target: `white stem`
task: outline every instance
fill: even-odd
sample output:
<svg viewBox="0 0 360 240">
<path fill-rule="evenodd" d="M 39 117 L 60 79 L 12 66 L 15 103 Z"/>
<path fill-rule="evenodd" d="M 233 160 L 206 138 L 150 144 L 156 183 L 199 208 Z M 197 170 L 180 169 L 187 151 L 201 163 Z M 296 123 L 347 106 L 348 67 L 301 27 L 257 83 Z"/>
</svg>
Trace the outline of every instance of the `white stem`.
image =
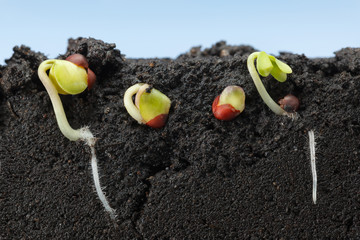
<svg viewBox="0 0 360 240">
<path fill-rule="evenodd" d="M 248 57 L 247 62 L 247 66 L 251 76 L 258 91 L 262 99 L 273 112 L 278 115 L 288 115 L 286 111 L 279 106 L 271 97 L 266 90 L 257 72 L 254 62 L 257 57 L 258 57 L 259 53 L 260 52 L 254 52 Z"/>
<path fill-rule="evenodd" d="M 78 140 L 81 136 L 80 133 L 80 129 L 78 130 L 74 130 L 69 124 L 65 114 L 61 100 L 56 89 L 47 74 L 46 71 L 50 69 L 54 62 L 54 60 L 47 60 L 43 62 L 39 65 L 38 71 L 38 75 L 40 79 L 48 93 L 52 103 L 56 118 L 59 127 L 64 136 L 68 138 L 69 140 L 74 141 Z"/>
<path fill-rule="evenodd" d="M 317 192 L 317 177 L 316 168 L 316 164 L 315 159 L 316 161 L 315 154 L 315 141 L 314 132 L 315 131 L 311 130 L 308 132 L 309 138 L 310 155 L 311 161 L 311 167 L 313 183 L 313 187 L 312 196 L 314 204 L 316 204 Z"/>
<path fill-rule="evenodd" d="M 143 84 L 137 83 L 139 84 L 136 84 L 127 89 L 124 95 L 124 105 L 126 109 L 130 115 L 132 117 L 140 124 L 144 123 L 144 122 L 139 110 L 134 104 L 132 97 L 138 92 L 140 88 Z"/>
<path fill-rule="evenodd" d="M 135 105 L 138 110 L 140 109 L 140 100 L 141 96 L 146 90 L 147 89 L 150 87 L 148 84 L 142 84 L 140 88 L 138 90 L 135 96 Z"/>
</svg>

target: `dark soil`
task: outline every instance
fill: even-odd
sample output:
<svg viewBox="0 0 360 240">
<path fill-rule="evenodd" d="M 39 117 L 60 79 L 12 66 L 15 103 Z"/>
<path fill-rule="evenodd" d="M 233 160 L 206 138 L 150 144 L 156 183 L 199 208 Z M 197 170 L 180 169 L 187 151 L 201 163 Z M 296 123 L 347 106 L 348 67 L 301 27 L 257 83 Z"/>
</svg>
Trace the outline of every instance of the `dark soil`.
<svg viewBox="0 0 360 240">
<path fill-rule="evenodd" d="M 268 91 L 276 101 L 290 92 L 300 98 L 299 118 L 295 120 L 273 114 L 262 101 L 251 79 L 246 66 L 247 56 L 255 50 L 249 46 L 229 46 L 221 42 L 208 49 L 195 48 L 175 59 L 126 59 L 114 45 L 93 39 L 70 39 L 67 52 L 59 57 L 63 59 L 74 52 L 82 53 L 88 58 L 91 69 L 97 74 L 98 80 L 94 88 L 77 96 L 61 96 L 70 124 L 75 128 L 87 125 L 99 139 L 96 146 L 102 183 L 110 203 L 119 215 L 115 224 L 104 210 L 94 190 L 90 164 L 90 149 L 81 142 L 71 142 L 63 136 L 58 128 L 49 97 L 37 76 L 37 67 L 47 57 L 24 46 L 14 48 L 14 54 L 0 69 L 0 210 L 0 239 L 264 239 L 340 239 L 360 239 L 360 233 L 360 49 L 346 48 L 337 52 L 334 58 L 310 59 L 303 55 L 281 53 L 279 57 L 290 65 L 294 71 L 285 83 L 279 83 L 271 78 L 263 80 Z M 149 83 L 173 100 L 168 121 L 164 128 L 157 130 L 139 124 L 129 116 L 124 107 L 122 99 L 126 89 L 137 82 Z M 211 109 L 212 101 L 227 85 L 241 85 L 247 94 L 245 111 L 233 121 L 223 122 L 214 118 Z M 318 201 L 315 206 L 312 201 L 312 181 L 307 133 L 312 128 L 315 132 L 317 144 Z"/>
</svg>

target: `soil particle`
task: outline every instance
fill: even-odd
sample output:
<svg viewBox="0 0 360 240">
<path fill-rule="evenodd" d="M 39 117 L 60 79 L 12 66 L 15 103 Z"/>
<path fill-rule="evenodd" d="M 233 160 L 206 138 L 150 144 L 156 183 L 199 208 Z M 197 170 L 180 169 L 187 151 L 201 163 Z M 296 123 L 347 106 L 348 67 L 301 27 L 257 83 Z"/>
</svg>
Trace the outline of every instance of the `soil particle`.
<svg viewBox="0 0 360 240">
<path fill-rule="evenodd" d="M 30 48 L 22 45 L 23 46 L 13 48 L 14 53 L 12 57 L 5 61 L 7 65 L 1 69 L 0 80 L 0 84 L 5 94 L 10 95 L 15 92 L 21 88 L 28 90 L 37 88 L 38 84 L 36 84 L 38 79 L 37 74 L 37 68 L 41 62 L 46 59 L 44 55 L 40 53 L 36 53 L 30 50 Z"/>
<path fill-rule="evenodd" d="M 103 41 L 90 38 L 78 38 L 76 39 L 69 39 L 68 44 L 67 52 L 64 56 L 60 56 L 60 58 L 65 58 L 75 53 L 79 53 L 83 55 L 88 59 L 89 63 L 89 67 L 99 76 L 105 75 L 110 76 L 114 73 L 114 71 L 119 69 L 123 63 L 123 59 L 119 50 L 115 48 L 117 46 L 114 44 L 104 43 Z M 99 80 L 102 80 L 101 76 Z"/>
<path fill-rule="evenodd" d="M 279 59 L 289 64 L 293 70 L 286 82 L 280 83 L 271 78 L 263 79 L 264 85 L 276 102 L 288 94 L 296 95 L 301 103 L 296 120 L 274 115 L 261 100 L 247 70 L 246 64 L 247 56 L 255 50 L 249 46 L 229 46 L 222 41 L 207 49 L 197 48 L 174 59 L 125 59 L 115 45 L 91 38 L 70 39 L 67 52 L 59 57 L 63 59 L 74 53 L 84 54 L 98 79 L 93 89 L 76 96 L 61 96 L 69 122 L 74 129 L 87 125 L 99 139 L 96 146 L 102 184 L 110 203 L 118 215 L 116 223 L 112 222 L 97 198 L 91 174 L 89 149 L 80 142 L 71 142 L 59 132 L 49 97 L 37 76 L 37 67 L 46 57 L 23 46 L 14 48 L 14 54 L 0 69 L 0 210 L 0 239 L 257 239 L 281 238 L 310 239 L 355 239 L 360 237 L 360 160 L 360 107 L 359 100 L 360 78 L 359 49 L 348 48 L 338 51 L 334 58 L 310 59 L 303 55 L 281 53 Z M 172 101 L 168 122 L 164 128 L 156 130 L 139 124 L 126 112 L 122 99 L 127 88 L 138 82 L 147 83 L 167 95 Z M 224 122 L 215 119 L 211 111 L 212 100 L 228 85 L 240 85 L 246 93 L 245 111 L 232 121 Z M 312 183 L 307 133 L 311 128 L 315 131 L 316 142 L 318 185 L 317 205 L 312 204 Z"/>
</svg>

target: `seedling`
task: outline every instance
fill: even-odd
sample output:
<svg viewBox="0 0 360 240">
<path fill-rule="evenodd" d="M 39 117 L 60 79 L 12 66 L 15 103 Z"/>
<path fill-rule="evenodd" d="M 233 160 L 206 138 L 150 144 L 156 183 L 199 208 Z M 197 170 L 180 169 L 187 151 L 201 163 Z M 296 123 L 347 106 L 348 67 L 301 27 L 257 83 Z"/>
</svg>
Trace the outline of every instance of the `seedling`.
<svg viewBox="0 0 360 240">
<path fill-rule="evenodd" d="M 291 116 L 292 113 L 287 112 L 284 108 L 280 107 L 270 96 L 267 92 L 258 74 L 258 72 L 261 76 L 266 77 L 271 74 L 274 78 L 280 82 L 284 82 L 287 78 L 287 74 L 292 73 L 292 69 L 285 63 L 277 59 L 273 56 L 266 53 L 262 51 L 263 52 L 255 52 L 249 55 L 247 62 L 247 66 L 251 76 L 259 93 L 263 100 L 267 105 L 275 114 Z M 256 59 L 256 68 L 254 63 Z"/>
<path fill-rule="evenodd" d="M 217 96 L 213 102 L 212 106 L 212 110 L 215 117 L 220 120 L 228 121 L 233 119 L 236 117 L 244 110 L 245 106 L 245 93 L 243 89 L 241 87 L 237 86 L 227 86 L 222 92 L 219 96 Z"/>
<path fill-rule="evenodd" d="M 148 84 L 139 83 L 134 85 L 127 89 L 124 95 L 124 105 L 130 116 L 134 118 L 139 124 L 145 124 L 151 127 L 156 128 L 160 128 L 164 126 L 168 117 L 168 115 L 171 103 L 170 99 L 165 95 L 159 91 L 149 86 Z M 133 97 L 136 93 L 134 105 Z"/>
<path fill-rule="evenodd" d="M 85 57 L 79 54 L 75 54 L 70 56 L 65 60 L 50 59 L 41 63 L 38 69 L 38 75 L 40 79 L 47 91 L 51 100 L 59 128 L 65 137 L 72 141 L 82 140 L 91 148 L 91 163 L 94 182 L 96 190 L 100 200 L 112 219 L 115 219 L 115 211 L 110 206 L 101 188 L 99 178 L 95 148 L 96 139 L 87 126 L 76 130 L 70 126 L 67 120 L 59 94 L 69 94 L 73 95 L 81 93 L 87 88 L 91 88 L 96 79 L 95 75 L 88 67 L 88 63 Z M 46 71 L 50 70 L 48 75 Z"/>
</svg>

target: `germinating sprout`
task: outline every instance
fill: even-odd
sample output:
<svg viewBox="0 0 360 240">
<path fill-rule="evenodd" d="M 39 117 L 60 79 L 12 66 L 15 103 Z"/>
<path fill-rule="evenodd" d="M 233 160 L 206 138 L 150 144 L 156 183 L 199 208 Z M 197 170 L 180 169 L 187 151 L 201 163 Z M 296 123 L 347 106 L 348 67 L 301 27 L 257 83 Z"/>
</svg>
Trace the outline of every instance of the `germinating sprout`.
<svg viewBox="0 0 360 240">
<path fill-rule="evenodd" d="M 65 60 L 50 59 L 41 63 L 38 69 L 38 75 L 40 79 L 47 91 L 51 100 L 59 128 L 65 137 L 72 141 L 82 140 L 91 148 L 91 163 L 94 182 L 97 193 L 105 209 L 110 215 L 111 219 L 115 219 L 115 211 L 110 206 L 101 188 L 100 184 L 95 147 L 96 139 L 87 126 L 76 130 L 69 125 L 59 94 L 69 94 L 73 95 L 81 93 L 87 88 L 91 88 L 96 79 L 95 75 L 88 67 L 88 63 L 85 57 L 80 54 L 75 54 L 70 56 Z M 49 70 L 49 76 L 47 73 Z"/>
<path fill-rule="evenodd" d="M 267 105 L 275 114 L 291 116 L 292 112 L 291 114 L 278 105 L 271 97 L 266 90 L 258 74 L 258 72 L 261 76 L 266 77 L 271 74 L 274 78 L 280 82 L 284 82 L 287 78 L 287 74 L 292 73 L 292 69 L 285 63 L 279 60 L 273 56 L 266 53 L 262 51 L 263 52 L 255 52 L 249 55 L 247 62 L 247 66 L 251 76 L 258 91 L 260 95 L 263 100 Z M 255 59 L 256 61 L 256 68 L 255 65 Z"/>
<path fill-rule="evenodd" d="M 164 126 L 168 117 L 169 110 L 171 105 L 170 99 L 165 95 L 159 91 L 153 88 L 147 84 L 139 83 L 134 85 L 127 89 L 124 95 L 124 105 L 128 113 L 140 124 L 145 124 L 151 127 L 156 128 L 160 128 Z M 134 104 L 133 97 L 135 94 L 135 102 Z"/>
</svg>

